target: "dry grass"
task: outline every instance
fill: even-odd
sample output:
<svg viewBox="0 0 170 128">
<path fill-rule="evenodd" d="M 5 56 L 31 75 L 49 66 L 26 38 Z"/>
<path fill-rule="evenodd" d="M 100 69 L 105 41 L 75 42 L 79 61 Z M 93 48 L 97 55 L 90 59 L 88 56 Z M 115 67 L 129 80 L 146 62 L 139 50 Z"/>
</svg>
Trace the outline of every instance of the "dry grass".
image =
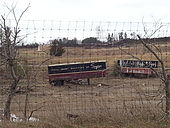
<svg viewBox="0 0 170 128">
<path fill-rule="evenodd" d="M 38 118 L 42 121 L 43 120 L 49 122 L 54 125 L 53 123 L 61 123 L 62 125 L 69 123 L 74 123 L 71 125 L 92 125 L 96 125 L 100 126 L 103 119 L 103 124 L 109 120 L 116 122 L 115 120 L 122 120 L 124 121 L 130 117 L 132 119 L 142 115 L 143 119 L 145 119 L 145 116 L 151 115 L 146 119 L 151 118 L 157 118 L 154 116 L 163 112 L 158 104 L 160 101 L 160 97 L 147 97 L 148 94 L 152 95 L 156 95 L 158 90 L 160 86 L 160 81 L 157 79 L 138 79 L 132 78 L 116 79 L 112 77 L 108 77 L 107 80 L 100 78 L 92 79 L 92 86 L 82 85 L 66 84 L 65 86 L 57 87 L 53 87 L 47 84 L 41 85 L 37 85 L 31 93 L 30 92 L 29 99 L 28 114 L 33 110 L 42 106 L 42 108 L 35 112 L 34 112 L 33 116 Z M 23 110 L 25 95 L 21 94 L 16 96 L 13 103 L 12 108 L 12 112 L 19 116 L 23 117 Z M 78 118 L 69 120 L 66 114 L 78 115 Z M 102 82 L 102 86 L 98 87 L 97 84 Z M 107 123 L 103 125 L 112 125 Z M 144 112 L 146 115 L 141 114 Z M 126 117 L 126 119 L 123 118 Z"/>
<path fill-rule="evenodd" d="M 15 123 L 9 122 L 4 122 L 0 123 L 0 127 L 3 128 L 169 128 L 170 126 L 170 122 L 168 121 L 163 121 L 155 120 L 151 118 L 150 119 L 141 117 L 142 116 L 131 117 L 133 116 L 128 116 L 124 114 L 120 113 L 117 115 L 111 113 L 112 115 L 113 116 L 103 115 L 102 113 L 100 114 L 94 114 L 96 115 L 89 114 L 85 114 L 77 118 L 73 119 L 63 119 L 56 117 L 58 116 L 49 119 L 38 122 Z M 122 115 L 120 116 L 119 116 L 120 114 Z"/>
<path fill-rule="evenodd" d="M 19 55 L 22 57 L 27 59 L 29 64 L 37 64 L 37 65 L 43 62 L 48 59 L 50 59 L 43 64 L 49 65 L 47 64 L 62 63 L 81 62 L 89 61 L 106 60 L 107 60 L 107 62 L 108 66 L 112 66 L 118 59 L 134 59 L 129 55 L 126 54 L 128 53 L 132 54 L 142 59 L 149 60 L 155 60 L 154 56 L 149 53 L 143 46 L 138 44 L 139 45 L 128 47 L 120 47 L 124 50 L 122 51 L 118 48 L 114 47 L 110 48 L 97 48 L 87 49 L 83 47 L 74 47 L 76 48 L 70 47 L 66 47 L 65 49 L 66 51 L 62 57 L 50 57 L 49 53 L 48 48 L 45 48 L 44 51 L 38 52 L 37 49 L 20 49 L 19 51 Z M 167 66 L 169 66 L 170 68 L 170 62 L 166 60 L 168 60 L 170 59 L 168 55 L 170 54 L 170 47 L 169 45 L 161 44 L 163 45 L 159 45 L 156 47 L 160 48 L 164 59 L 165 59 Z M 127 52 L 122 52 L 125 51 Z"/>
<path fill-rule="evenodd" d="M 156 78 L 145 78 L 141 79 L 135 78 L 116 78 L 110 74 L 103 78 L 95 78 L 91 79 L 91 86 L 66 83 L 66 85 L 64 86 L 55 87 L 48 84 L 47 71 L 47 65 L 57 63 L 62 63 L 79 62 L 101 60 L 107 60 L 107 64 L 111 73 L 113 64 L 119 59 L 132 59 L 132 57 L 121 51 L 117 48 L 100 48 L 86 49 L 81 47 L 77 48 L 68 48 L 62 57 L 50 57 L 47 50 L 44 52 L 39 52 L 35 49 L 19 49 L 19 56 L 28 60 L 29 69 L 31 76 L 32 91 L 29 95 L 28 115 L 33 110 L 42 106 L 42 108 L 34 112 L 33 116 L 39 118 L 41 122 L 27 123 L 1 123 L 0 127 L 9 128 L 58 128 L 129 128 L 153 128 L 157 127 L 162 128 L 166 128 L 170 127 L 169 123 L 165 122 L 160 122 L 158 121 L 161 117 L 163 113 L 161 108 L 164 108 L 164 104 L 158 104 L 161 102 L 163 94 L 157 95 L 162 88 L 160 80 Z M 143 59 L 150 60 L 156 59 L 140 45 L 133 47 L 121 47 L 127 51 Z M 23 108 L 25 101 L 25 93 L 21 94 L 18 94 L 13 101 L 12 108 L 12 112 L 19 116 L 23 117 Z M 159 47 L 163 50 L 163 56 L 167 62 L 166 65 L 170 67 L 170 59 L 168 55 L 170 54 L 169 46 L 165 49 L 163 45 Z M 3 102 L 5 99 L 5 95 L 1 93 L 1 103 L 0 107 L 3 107 Z M 75 118 L 68 118 L 67 114 L 79 115 Z M 25 81 L 21 81 L 21 87 L 26 85 Z M 2 85 L 6 86 L 6 82 L 1 82 Z M 39 72 L 38 73 L 35 78 L 35 72 Z M 101 86 L 97 86 L 100 82 Z"/>
</svg>

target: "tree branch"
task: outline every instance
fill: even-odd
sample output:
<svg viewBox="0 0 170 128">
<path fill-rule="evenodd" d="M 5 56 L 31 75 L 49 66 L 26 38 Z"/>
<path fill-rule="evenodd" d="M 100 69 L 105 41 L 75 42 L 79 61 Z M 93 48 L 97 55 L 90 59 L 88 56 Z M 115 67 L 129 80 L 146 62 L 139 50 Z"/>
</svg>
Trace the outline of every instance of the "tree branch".
<svg viewBox="0 0 170 128">
<path fill-rule="evenodd" d="M 156 52 L 149 47 L 146 42 L 143 41 L 139 35 L 136 36 L 140 39 L 139 40 L 144 46 L 146 48 L 152 53 L 159 62 L 161 65 L 162 72 L 163 78 L 162 80 L 165 82 L 167 79 L 166 72 L 165 71 L 165 67 L 162 59 L 158 56 Z"/>
<path fill-rule="evenodd" d="M 45 106 L 40 106 L 42 107 L 38 107 L 38 108 L 31 111 L 29 117 L 28 118 L 28 122 L 31 117 L 32 117 L 33 113 L 39 110 Z"/>
</svg>

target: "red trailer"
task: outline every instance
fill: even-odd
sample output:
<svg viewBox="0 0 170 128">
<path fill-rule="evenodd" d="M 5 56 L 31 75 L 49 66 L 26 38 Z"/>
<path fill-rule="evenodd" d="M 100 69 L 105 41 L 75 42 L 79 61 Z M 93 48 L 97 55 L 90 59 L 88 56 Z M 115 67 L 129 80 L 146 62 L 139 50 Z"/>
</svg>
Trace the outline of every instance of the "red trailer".
<svg viewBox="0 0 170 128">
<path fill-rule="evenodd" d="M 49 65 L 48 67 L 48 71 L 49 81 L 50 83 L 54 83 L 55 85 L 60 84 L 58 85 L 63 85 L 65 80 L 85 79 L 87 79 L 99 77 L 104 77 L 106 74 L 106 61 L 101 60 L 103 61 L 87 62 L 83 62 L 71 63 L 57 64 Z"/>
<path fill-rule="evenodd" d="M 142 60 L 118 60 L 118 64 L 120 67 L 121 73 L 126 74 L 135 74 L 150 75 L 154 75 L 156 70 L 158 69 L 158 61 L 154 61 Z"/>
</svg>

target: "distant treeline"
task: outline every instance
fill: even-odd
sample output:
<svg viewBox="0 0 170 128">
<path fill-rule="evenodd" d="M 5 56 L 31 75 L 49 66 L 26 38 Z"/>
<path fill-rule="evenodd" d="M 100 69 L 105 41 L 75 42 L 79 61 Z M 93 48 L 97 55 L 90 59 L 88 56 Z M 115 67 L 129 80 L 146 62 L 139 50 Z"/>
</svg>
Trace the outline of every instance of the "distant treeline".
<svg viewBox="0 0 170 128">
<path fill-rule="evenodd" d="M 105 41 L 101 41 L 99 40 L 95 37 L 90 37 L 86 38 L 81 41 L 77 41 L 77 39 L 75 38 L 71 40 L 65 39 L 67 38 L 60 39 L 58 40 L 59 44 L 62 44 L 62 46 L 67 47 L 83 47 L 87 48 L 102 47 L 109 47 L 126 46 L 132 46 L 132 45 L 140 43 L 138 39 L 132 39 L 128 38 L 119 40 L 115 40 L 109 41 L 110 40 Z M 152 43 L 162 43 L 162 44 L 166 43 L 170 43 L 170 37 L 161 37 L 157 38 L 143 38 L 144 41 L 148 41 Z M 39 44 L 37 43 L 26 44 L 22 43 L 23 44 L 16 46 L 19 48 L 38 48 Z M 51 39 L 50 43 L 52 41 Z"/>
<path fill-rule="evenodd" d="M 112 46 L 129 46 L 140 43 L 141 42 L 137 39 L 132 39 L 126 38 L 128 39 L 125 39 L 118 41 L 113 42 Z M 153 43 L 159 43 L 163 44 L 166 43 L 170 43 L 170 37 L 160 37 L 158 38 L 144 38 L 141 40 L 148 42 L 146 41 Z"/>
<path fill-rule="evenodd" d="M 149 40 L 151 42 L 159 42 L 157 43 L 162 42 L 163 43 L 170 42 L 170 37 L 158 37 L 160 38 L 156 38 L 144 39 L 145 40 Z"/>
<path fill-rule="evenodd" d="M 21 45 L 17 45 L 17 48 L 38 48 L 39 44 L 37 43 L 26 44 L 22 43 Z"/>
</svg>

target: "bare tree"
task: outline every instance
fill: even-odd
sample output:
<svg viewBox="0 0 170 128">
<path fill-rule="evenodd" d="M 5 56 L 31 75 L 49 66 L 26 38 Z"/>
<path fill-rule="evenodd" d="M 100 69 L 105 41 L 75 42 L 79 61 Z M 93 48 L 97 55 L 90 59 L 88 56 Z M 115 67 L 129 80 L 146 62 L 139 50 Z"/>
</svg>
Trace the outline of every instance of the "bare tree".
<svg viewBox="0 0 170 128">
<path fill-rule="evenodd" d="M 18 72 L 18 67 L 19 65 L 22 70 L 22 66 L 19 63 L 17 55 L 17 50 L 16 46 L 20 43 L 23 38 L 20 38 L 19 35 L 20 31 L 19 28 L 19 24 L 21 19 L 24 14 L 28 9 L 30 7 L 29 4 L 17 19 L 15 12 L 15 7 L 10 8 L 6 7 L 9 9 L 9 13 L 11 13 L 15 21 L 15 25 L 14 28 L 10 28 L 7 24 L 7 18 L 6 18 L 3 16 L 1 16 L 0 31 L 1 29 L 0 36 L 1 51 L 0 51 L 1 65 L 7 68 L 5 69 L 9 74 L 10 80 L 10 84 L 8 90 L 9 90 L 7 96 L 5 103 L 4 110 L 4 117 L 6 120 L 10 120 L 10 114 L 11 106 L 11 102 L 16 93 L 18 84 L 23 76 L 19 73 Z"/>
<path fill-rule="evenodd" d="M 165 91 L 166 105 L 165 112 L 167 117 L 170 113 L 170 81 L 168 76 L 170 75 L 166 72 L 166 70 L 165 65 L 163 60 L 162 56 L 163 55 L 159 56 L 156 51 L 151 48 L 151 46 L 155 47 L 155 49 L 156 49 L 162 54 L 160 50 L 157 46 L 152 44 L 153 45 L 148 45 L 152 43 L 149 42 L 149 40 L 145 40 L 145 41 L 142 39 L 141 38 L 138 34 L 137 36 L 139 40 L 148 51 L 157 59 L 160 64 L 161 71 L 160 73 L 156 72 L 157 75 L 161 80 L 164 86 Z"/>
<path fill-rule="evenodd" d="M 149 52 L 150 53 L 155 57 L 160 64 L 160 70 L 159 72 L 153 69 L 152 69 L 158 77 L 159 77 L 162 82 L 165 94 L 165 97 L 166 101 L 165 99 L 166 104 L 165 109 L 165 117 L 168 117 L 170 113 L 170 84 L 169 75 L 167 71 L 165 66 L 165 62 L 163 61 L 163 57 L 161 49 L 153 43 L 151 42 L 149 38 L 152 36 L 163 27 L 163 25 L 158 23 L 157 21 L 155 24 L 155 26 L 153 26 L 155 30 L 150 34 L 148 34 L 148 31 L 144 25 L 143 28 L 144 26 L 144 31 L 146 39 L 141 38 L 141 36 L 140 35 L 136 35 L 136 36 L 138 40 Z M 142 59 L 133 54 L 129 52 L 128 52 L 122 48 L 119 47 L 120 50 L 129 55 L 133 58 L 139 60 L 140 60 Z M 149 36 L 146 36 L 147 35 Z"/>
</svg>

